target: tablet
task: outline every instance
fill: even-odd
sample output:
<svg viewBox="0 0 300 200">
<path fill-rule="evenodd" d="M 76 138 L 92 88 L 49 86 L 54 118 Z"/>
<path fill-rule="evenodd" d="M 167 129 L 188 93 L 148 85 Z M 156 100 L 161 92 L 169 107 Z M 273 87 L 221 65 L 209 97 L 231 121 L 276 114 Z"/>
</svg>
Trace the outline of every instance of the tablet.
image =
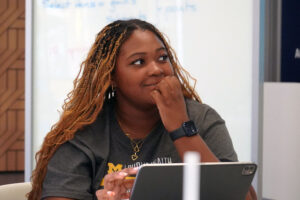
<svg viewBox="0 0 300 200">
<path fill-rule="evenodd" d="M 229 162 L 219 162 L 217 163 L 199 163 L 198 165 L 201 171 L 199 179 L 200 179 L 200 183 L 199 187 L 201 200 L 244 200 L 252 181 L 257 168 L 257 164 L 253 163 Z M 183 176 L 183 171 L 184 163 L 174 163 L 172 164 L 146 164 L 141 166 L 137 174 L 135 182 L 132 191 L 130 200 L 182 200 Z"/>
</svg>

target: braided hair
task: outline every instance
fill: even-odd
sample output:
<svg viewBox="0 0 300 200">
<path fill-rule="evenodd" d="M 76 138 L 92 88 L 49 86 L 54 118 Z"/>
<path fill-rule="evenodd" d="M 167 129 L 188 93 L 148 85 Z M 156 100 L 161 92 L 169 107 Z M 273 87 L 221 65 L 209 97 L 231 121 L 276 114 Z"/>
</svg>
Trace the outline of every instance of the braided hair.
<svg viewBox="0 0 300 200">
<path fill-rule="evenodd" d="M 163 43 L 167 51 L 171 63 L 173 67 L 175 76 L 180 80 L 182 87 L 183 95 L 188 98 L 201 102 L 200 98 L 194 89 L 196 85 L 191 86 L 188 79 L 192 79 L 196 82 L 179 64 L 178 60 L 175 53 L 166 40 L 161 32 L 150 23 L 137 19 L 130 20 L 118 20 L 111 23 L 106 26 L 98 33 L 94 42 L 86 58 L 80 66 L 80 70 L 73 83 L 74 87 L 72 91 L 67 96 L 62 107 L 62 113 L 58 122 L 52 126 L 50 131 L 45 138 L 41 148 L 37 153 L 35 157 L 37 163 L 31 178 L 32 182 L 32 189 L 28 196 L 28 200 L 36 200 L 41 198 L 42 186 L 47 170 L 47 166 L 49 161 L 59 146 L 69 140 L 73 138 L 77 131 L 88 125 L 94 123 L 106 100 L 110 99 L 112 90 L 111 86 L 112 80 L 112 75 L 116 66 L 116 62 L 121 45 L 130 37 L 134 30 L 147 30 L 153 32 Z"/>
</svg>

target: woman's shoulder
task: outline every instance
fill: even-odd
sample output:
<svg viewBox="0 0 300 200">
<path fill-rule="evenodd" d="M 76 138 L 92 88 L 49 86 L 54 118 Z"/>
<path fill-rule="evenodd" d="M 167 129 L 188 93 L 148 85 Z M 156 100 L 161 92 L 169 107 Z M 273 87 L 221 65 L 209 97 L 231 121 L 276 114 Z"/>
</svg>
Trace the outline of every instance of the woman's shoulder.
<svg viewBox="0 0 300 200">
<path fill-rule="evenodd" d="M 189 116 L 193 116 L 204 117 L 208 114 L 213 114 L 218 116 L 219 117 L 218 113 L 210 106 L 206 104 L 202 103 L 199 102 L 191 99 L 186 99 L 186 105 Z"/>
<path fill-rule="evenodd" d="M 110 113 L 108 105 L 104 105 L 104 106 L 102 110 L 98 115 L 95 121 L 92 123 L 84 127 L 76 132 L 74 138 L 69 141 L 72 144 L 78 148 L 91 151 L 96 156 L 104 157 L 108 154 L 109 142 L 109 124 L 110 118 L 109 113 Z"/>
<path fill-rule="evenodd" d="M 191 99 L 187 99 L 189 98 L 185 99 L 186 100 L 186 104 L 189 109 L 190 107 L 193 108 L 201 109 L 205 109 L 212 108 L 208 105 L 203 103 L 201 103 L 195 100 Z"/>
<path fill-rule="evenodd" d="M 215 109 L 214 109 L 210 106 L 206 104 L 201 103 L 194 100 L 188 99 L 186 101 L 187 111 L 190 119 L 194 121 L 199 128 L 200 129 L 205 129 L 209 128 L 212 124 L 219 123 L 224 123 L 224 121 L 221 117 L 216 111 Z"/>
</svg>

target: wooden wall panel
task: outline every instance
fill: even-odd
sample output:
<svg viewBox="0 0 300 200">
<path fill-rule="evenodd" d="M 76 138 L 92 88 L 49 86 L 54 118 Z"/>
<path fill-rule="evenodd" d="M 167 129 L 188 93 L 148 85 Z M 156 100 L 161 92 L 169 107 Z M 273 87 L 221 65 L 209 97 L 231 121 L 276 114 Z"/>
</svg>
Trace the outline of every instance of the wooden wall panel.
<svg viewBox="0 0 300 200">
<path fill-rule="evenodd" d="M 0 172 L 9 171 L 24 171 L 24 98 L 25 84 L 24 63 L 25 41 L 25 0 L 0 0 Z"/>
</svg>

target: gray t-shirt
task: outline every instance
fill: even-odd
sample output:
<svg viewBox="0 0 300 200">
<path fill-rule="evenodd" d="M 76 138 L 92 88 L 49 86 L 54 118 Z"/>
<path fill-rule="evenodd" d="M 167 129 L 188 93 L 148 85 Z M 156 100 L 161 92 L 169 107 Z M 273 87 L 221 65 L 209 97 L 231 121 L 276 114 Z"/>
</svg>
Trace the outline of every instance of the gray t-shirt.
<svg viewBox="0 0 300 200">
<path fill-rule="evenodd" d="M 118 171 L 125 168 L 134 167 L 138 167 L 143 164 L 150 163 L 155 163 L 159 164 L 166 163 L 175 163 L 182 162 L 173 143 L 170 139 L 161 121 L 159 121 L 154 128 L 148 135 L 147 137 L 142 140 L 143 143 L 140 148 L 140 152 L 137 153 L 138 157 L 136 160 L 132 160 L 131 156 L 134 152 L 129 138 L 125 134 L 121 128 L 115 116 L 115 112 L 112 112 L 111 116 L 110 125 L 110 151 L 108 159 L 107 168 L 107 173 Z M 103 185 L 103 181 L 101 185 Z"/>
<path fill-rule="evenodd" d="M 49 162 L 45 179 L 43 183 L 42 198 L 53 196 L 77 199 L 96 199 L 95 191 L 101 188 L 101 183 L 106 173 L 119 170 L 125 167 L 132 167 L 147 162 L 159 162 L 163 163 L 172 162 L 181 162 L 174 145 L 162 123 L 158 124 L 153 131 L 149 134 L 144 143 L 140 154 L 140 158 L 134 162 L 130 162 L 131 148 L 128 144 L 128 140 L 120 128 L 114 116 L 114 104 L 106 102 L 103 109 L 95 122 L 76 133 L 73 139 L 61 145 L 57 150 Z M 237 161 L 237 157 L 224 122 L 216 112 L 210 107 L 192 100 L 186 100 L 188 114 L 190 119 L 194 121 L 198 129 L 200 135 L 214 154 L 222 161 Z"/>
</svg>

